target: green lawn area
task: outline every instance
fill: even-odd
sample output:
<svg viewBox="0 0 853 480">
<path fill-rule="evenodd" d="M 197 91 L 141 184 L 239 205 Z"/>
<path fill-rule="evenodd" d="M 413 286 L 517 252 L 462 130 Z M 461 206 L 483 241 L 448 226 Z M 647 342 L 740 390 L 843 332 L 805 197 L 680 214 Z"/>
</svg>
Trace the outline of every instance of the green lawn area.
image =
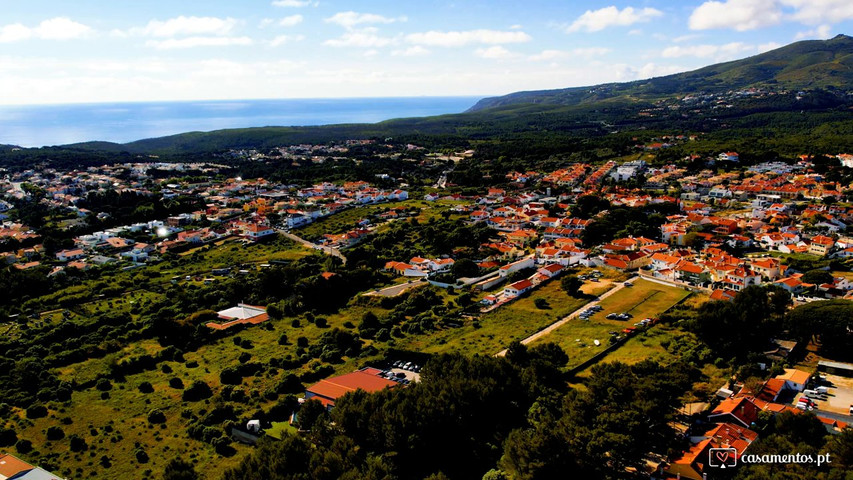
<svg viewBox="0 0 853 480">
<path fill-rule="evenodd" d="M 266 430 L 265 433 L 272 438 L 281 439 L 289 433 L 296 434 L 298 430 L 287 422 L 272 422 L 272 428 Z"/>
<path fill-rule="evenodd" d="M 396 342 L 398 347 L 410 350 L 432 353 L 459 352 L 467 354 L 481 354 L 492 355 L 507 347 L 514 340 L 521 340 L 557 321 L 587 303 L 590 299 L 569 297 L 561 288 L 559 281 L 551 281 L 523 298 L 515 301 L 483 315 L 478 319 L 479 327 L 475 327 L 472 320 L 466 321 L 464 326 L 457 328 L 448 328 L 426 335 L 410 336 Z M 605 282 L 589 282 L 585 288 L 590 293 L 600 294 L 610 287 Z M 548 303 L 548 309 L 537 309 L 533 302 L 538 298 L 544 298 Z"/>
<path fill-rule="evenodd" d="M 640 279 L 632 281 L 634 287 L 627 287 L 601 301 L 603 311 L 595 314 L 587 322 L 577 317 L 537 342 L 554 342 L 561 346 L 570 357 L 569 366 L 575 366 L 589 359 L 608 345 L 611 330 L 618 332 L 644 318 L 655 317 L 689 295 L 689 292 L 679 288 L 666 286 Z M 664 351 L 659 342 L 668 336 L 664 334 L 657 342 L 657 348 L 647 338 L 648 346 L 637 339 L 631 339 L 606 358 L 619 354 L 621 359 L 630 358 L 637 361 Z M 606 314 L 627 312 L 634 316 L 629 321 L 610 320 L 606 319 Z M 593 340 L 600 340 L 601 346 L 595 346 Z M 625 353 L 621 353 L 622 349 L 627 349 Z"/>
</svg>

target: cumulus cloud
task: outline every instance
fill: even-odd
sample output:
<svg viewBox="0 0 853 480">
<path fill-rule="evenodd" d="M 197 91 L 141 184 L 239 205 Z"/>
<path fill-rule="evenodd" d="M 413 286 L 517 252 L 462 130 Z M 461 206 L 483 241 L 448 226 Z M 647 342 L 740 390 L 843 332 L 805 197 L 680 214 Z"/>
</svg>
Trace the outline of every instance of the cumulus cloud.
<svg viewBox="0 0 853 480">
<path fill-rule="evenodd" d="M 137 35 L 159 37 L 163 38 L 187 35 L 228 35 L 233 30 L 237 23 L 237 19 L 229 18 L 184 16 L 180 16 L 163 21 L 157 20 L 152 20 L 144 27 L 131 29 L 129 33 Z"/>
<path fill-rule="evenodd" d="M 726 60 L 736 58 L 741 55 L 748 52 L 758 52 L 758 47 L 740 42 L 733 42 L 721 45 L 714 45 L 706 44 L 702 45 L 672 46 L 668 47 L 662 51 L 661 56 L 665 58 L 695 57 L 698 58 L 712 58 L 716 60 Z"/>
<path fill-rule="evenodd" d="M 93 33 L 92 27 L 76 22 L 65 17 L 56 17 L 40 22 L 36 27 L 28 27 L 22 24 L 18 23 L 0 26 L 0 43 L 9 43 L 21 41 L 33 38 L 47 40 L 66 40 L 83 38 Z"/>
<path fill-rule="evenodd" d="M 782 20 L 783 15 L 777 0 L 727 0 L 723 1 L 708 1 L 702 4 L 693 11 L 688 22 L 690 29 L 695 30 L 720 29 L 733 29 L 739 31 L 745 31 L 777 24 Z"/>
<path fill-rule="evenodd" d="M 407 57 L 428 55 L 430 52 L 429 50 L 419 45 L 416 45 L 403 49 L 391 51 L 393 56 L 402 56 Z"/>
<path fill-rule="evenodd" d="M 528 42 L 533 38 L 521 31 L 502 31 L 483 29 L 463 31 L 433 31 L 413 33 L 406 36 L 406 41 L 413 44 L 441 47 L 458 47 L 473 44 L 480 44 L 495 45 Z"/>
<path fill-rule="evenodd" d="M 565 29 L 568 33 L 580 31 L 596 32 L 612 26 L 629 26 L 638 23 L 647 22 L 654 18 L 662 16 L 664 12 L 650 7 L 640 9 L 636 9 L 632 7 L 626 7 L 620 11 L 616 6 L 610 6 L 597 10 L 588 10 Z"/>
<path fill-rule="evenodd" d="M 780 0 L 782 4 L 795 8 L 792 18 L 803 23 L 814 25 L 830 23 L 835 23 L 851 19 L 853 19 L 853 2 L 846 0 Z"/>
<path fill-rule="evenodd" d="M 172 38 L 160 40 L 148 40 L 145 45 L 160 50 L 168 50 L 201 47 L 249 46 L 253 44 L 252 39 L 246 36 L 236 37 L 212 36 L 192 36 L 180 38 Z"/>
<path fill-rule="evenodd" d="M 269 43 L 270 46 L 274 47 L 295 42 L 301 41 L 305 39 L 304 35 L 279 35 L 272 39 Z"/>
<path fill-rule="evenodd" d="M 360 13 L 352 11 L 339 12 L 323 21 L 339 25 L 345 28 L 351 29 L 359 25 L 370 24 L 388 24 L 396 22 L 404 22 L 408 20 L 405 16 L 395 17 L 388 17 L 376 14 L 364 13 Z"/>
<path fill-rule="evenodd" d="M 831 27 L 830 25 L 821 25 L 816 28 L 812 30 L 798 32 L 794 38 L 795 40 L 810 39 L 827 39 L 832 36 Z"/>
<path fill-rule="evenodd" d="M 299 24 L 303 22 L 304 18 L 302 15 L 297 14 L 295 15 L 287 16 L 274 23 L 277 25 L 283 27 L 291 27 Z"/>
<path fill-rule="evenodd" d="M 537 54 L 530 56 L 529 59 L 535 61 L 553 61 L 574 58 L 592 58 L 601 56 L 609 53 L 612 49 L 601 47 L 587 47 L 585 48 L 577 48 L 570 50 L 547 49 Z"/>
<path fill-rule="evenodd" d="M 348 31 L 338 38 L 326 40 L 323 44 L 328 46 L 337 47 L 350 47 L 373 48 L 384 47 L 396 43 L 395 38 L 379 36 L 375 27 L 368 27 L 354 31 Z"/>
<path fill-rule="evenodd" d="M 315 7 L 319 5 L 319 2 L 306 0 L 274 0 L 271 4 L 278 7 L 285 7 L 296 8 L 300 7 L 313 6 Z"/>
<path fill-rule="evenodd" d="M 474 53 L 479 57 L 489 59 L 505 59 L 514 57 L 515 55 L 504 47 L 499 45 L 495 45 L 487 48 L 482 48 L 476 49 Z"/>
</svg>

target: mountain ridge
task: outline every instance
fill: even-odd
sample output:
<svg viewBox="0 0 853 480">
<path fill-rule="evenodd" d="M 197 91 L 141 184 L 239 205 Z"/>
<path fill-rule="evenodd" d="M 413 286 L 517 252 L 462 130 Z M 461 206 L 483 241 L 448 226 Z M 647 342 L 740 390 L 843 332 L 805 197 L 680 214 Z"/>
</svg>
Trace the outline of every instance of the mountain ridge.
<svg viewBox="0 0 853 480">
<path fill-rule="evenodd" d="M 573 105 L 620 97 L 652 100 L 665 96 L 703 92 L 710 93 L 756 87 L 769 87 L 793 89 L 834 88 L 849 88 L 853 83 L 853 37 L 841 34 L 829 40 L 805 40 L 745 58 L 706 66 L 695 70 L 642 80 L 546 90 L 521 91 L 502 96 L 484 98 L 465 112 L 477 112 L 497 107 L 526 103 L 536 104 Z"/>
</svg>

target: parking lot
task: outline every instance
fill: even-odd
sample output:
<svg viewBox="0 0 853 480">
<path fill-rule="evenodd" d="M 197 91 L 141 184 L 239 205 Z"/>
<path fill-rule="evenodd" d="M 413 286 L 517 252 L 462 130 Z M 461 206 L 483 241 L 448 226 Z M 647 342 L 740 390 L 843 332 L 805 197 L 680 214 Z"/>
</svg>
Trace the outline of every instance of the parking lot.
<svg viewBox="0 0 853 480">
<path fill-rule="evenodd" d="M 850 406 L 853 405 L 853 378 L 826 374 L 828 390 L 827 395 L 823 396 L 823 400 L 819 398 L 815 400 L 817 405 L 818 410 L 822 410 L 846 415 L 850 414 Z M 802 395 L 801 393 L 796 400 Z"/>
</svg>

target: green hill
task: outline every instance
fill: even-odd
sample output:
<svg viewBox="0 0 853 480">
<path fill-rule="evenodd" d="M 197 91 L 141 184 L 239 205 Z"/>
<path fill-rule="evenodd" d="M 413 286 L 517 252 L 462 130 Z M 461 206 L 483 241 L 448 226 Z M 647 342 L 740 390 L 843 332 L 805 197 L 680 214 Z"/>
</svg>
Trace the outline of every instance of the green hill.
<svg viewBox="0 0 853 480">
<path fill-rule="evenodd" d="M 829 40 L 802 41 L 744 59 L 708 66 L 693 71 L 631 82 L 551 90 L 518 92 L 503 96 L 483 99 L 468 111 L 472 112 L 514 104 L 538 104 L 575 105 L 619 97 L 638 100 L 652 100 L 667 96 L 700 92 L 711 93 L 755 87 L 772 87 L 780 89 L 797 90 L 834 87 L 844 89 L 853 85 L 853 38 L 845 35 L 839 35 Z"/>
</svg>

